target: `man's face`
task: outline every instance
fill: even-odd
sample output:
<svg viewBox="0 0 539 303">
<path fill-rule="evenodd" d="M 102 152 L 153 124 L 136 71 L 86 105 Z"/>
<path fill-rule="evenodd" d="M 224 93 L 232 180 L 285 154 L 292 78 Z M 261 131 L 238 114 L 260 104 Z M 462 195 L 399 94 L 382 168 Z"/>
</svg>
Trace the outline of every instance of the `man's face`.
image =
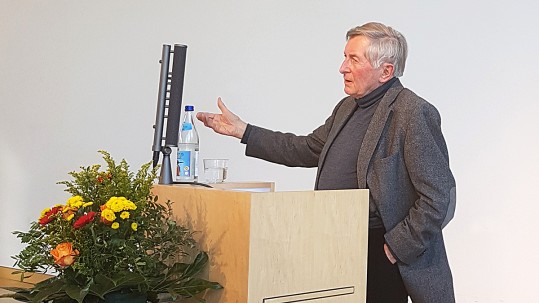
<svg viewBox="0 0 539 303">
<path fill-rule="evenodd" d="M 344 89 L 345 93 L 355 98 L 359 98 L 363 97 L 381 85 L 386 81 L 381 82 L 382 67 L 374 69 L 365 56 L 367 48 L 370 43 L 369 39 L 363 36 L 354 36 L 347 41 L 344 52 L 344 60 L 339 70 L 340 73 L 343 74 L 344 82 Z"/>
</svg>

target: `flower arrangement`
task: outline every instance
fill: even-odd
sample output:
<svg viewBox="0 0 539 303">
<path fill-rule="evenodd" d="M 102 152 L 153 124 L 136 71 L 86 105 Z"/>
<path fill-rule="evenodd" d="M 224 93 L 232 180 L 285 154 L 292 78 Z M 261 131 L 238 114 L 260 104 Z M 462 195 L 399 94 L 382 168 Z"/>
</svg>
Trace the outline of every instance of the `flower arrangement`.
<svg viewBox="0 0 539 303">
<path fill-rule="evenodd" d="M 23 275 L 29 272 L 42 272 L 56 271 L 57 275 L 37 284 L 31 289 L 16 289 L 10 296 L 21 301 L 62 303 L 67 302 L 91 303 L 102 302 L 111 294 L 119 292 L 140 294 L 152 302 L 158 302 L 158 297 L 168 296 L 173 299 L 192 296 L 208 289 L 220 289 L 220 284 L 195 277 L 206 265 L 209 256 L 204 252 L 199 252 L 194 259 L 189 257 L 188 251 L 197 251 L 191 231 L 174 221 L 170 202 L 158 203 L 157 198 L 151 194 L 151 188 L 156 176 L 156 168 L 151 169 L 149 163 L 143 165 L 136 175 L 129 171 L 129 166 L 124 159 L 118 165 L 106 151 L 100 151 L 107 166 L 103 172 L 100 165 L 81 167 L 81 171 L 70 173 L 74 180 L 60 182 L 72 196 L 66 202 L 43 210 L 38 220 L 32 223 L 29 232 L 14 232 L 27 246 L 14 258 Z M 181 263 L 188 259 L 193 262 Z"/>
</svg>

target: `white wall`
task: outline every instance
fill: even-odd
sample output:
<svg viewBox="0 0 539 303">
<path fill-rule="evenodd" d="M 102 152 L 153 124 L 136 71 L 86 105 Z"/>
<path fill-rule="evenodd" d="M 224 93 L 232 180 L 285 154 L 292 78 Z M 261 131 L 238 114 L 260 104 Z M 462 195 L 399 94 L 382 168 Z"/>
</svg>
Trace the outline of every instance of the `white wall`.
<svg viewBox="0 0 539 303">
<path fill-rule="evenodd" d="M 443 116 L 443 127 L 450 150 L 451 164 L 458 183 L 458 207 L 456 217 L 446 229 L 446 242 L 454 276 L 458 302 L 533 302 L 536 298 L 539 246 L 535 240 L 539 225 L 535 219 L 539 210 L 537 192 L 539 162 L 537 82 L 539 43 L 536 37 L 538 5 L 536 1 L 377 1 L 316 1 L 312 0 L 232 1 L 38 1 L 0 0 L 0 265 L 13 265 L 10 257 L 22 248 L 10 231 L 26 229 L 44 207 L 65 201 L 67 195 L 57 181 L 68 179 L 67 172 L 101 161 L 97 149 L 109 150 L 117 159 L 125 158 L 135 168 L 150 159 L 162 44 L 185 43 L 188 47 L 184 102 L 194 104 L 197 110 L 216 111 L 216 97 L 221 95 L 228 106 L 247 121 L 273 129 L 305 134 L 321 124 L 343 94 L 341 77 L 338 72 L 347 28 L 374 20 L 394 26 L 408 38 L 409 59 L 402 83 L 437 106 Z M 237 140 L 216 135 L 198 125 L 201 138 L 201 157 L 230 157 L 230 180 L 275 180 L 278 190 L 307 190 L 312 188 L 315 169 L 291 169 L 244 157 L 244 148 Z"/>
</svg>

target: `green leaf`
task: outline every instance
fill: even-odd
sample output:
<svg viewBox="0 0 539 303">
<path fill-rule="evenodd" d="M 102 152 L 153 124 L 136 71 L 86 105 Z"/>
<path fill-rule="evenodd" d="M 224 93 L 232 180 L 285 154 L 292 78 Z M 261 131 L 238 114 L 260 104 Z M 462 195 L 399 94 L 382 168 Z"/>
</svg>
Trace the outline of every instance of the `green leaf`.
<svg viewBox="0 0 539 303">
<path fill-rule="evenodd" d="M 116 286 L 115 282 L 111 279 L 103 275 L 99 274 L 94 278 L 94 283 L 91 284 L 89 288 L 89 292 L 94 294 L 101 298 L 102 299 L 104 299 L 104 295 L 109 292 L 115 290 Z"/>
<path fill-rule="evenodd" d="M 39 283 L 35 285 L 34 290 L 37 294 L 30 300 L 34 303 L 39 303 L 47 300 L 46 299 L 53 295 L 57 295 L 63 293 L 63 289 L 65 286 L 65 281 L 61 279 L 56 279 L 52 278 Z M 49 283 L 43 283 L 47 281 Z"/>
<path fill-rule="evenodd" d="M 204 268 L 208 261 L 208 254 L 205 252 L 200 252 L 196 257 L 192 264 L 189 265 L 185 270 L 182 275 L 182 277 L 191 277 L 195 275 L 201 271 Z"/>
<path fill-rule="evenodd" d="M 89 295 L 87 297 L 86 295 L 85 302 L 83 303 L 97 303 L 99 302 L 99 298 L 97 296 Z"/>
<path fill-rule="evenodd" d="M 196 278 L 194 278 L 190 280 L 182 287 L 185 289 L 196 294 L 206 289 L 221 289 L 223 288 L 219 283 L 215 282 L 208 281 L 204 279 Z"/>
<path fill-rule="evenodd" d="M 73 299 L 80 303 L 82 303 L 89 291 L 87 287 L 83 288 L 78 285 L 72 284 L 65 286 L 65 291 L 68 296 Z"/>
<path fill-rule="evenodd" d="M 185 273 L 184 272 L 188 270 L 189 266 L 191 266 L 191 264 L 181 263 L 175 263 L 167 272 L 165 278 L 176 275 L 181 276 Z"/>
<path fill-rule="evenodd" d="M 117 288 L 122 288 L 126 286 L 129 286 L 141 284 L 146 282 L 146 281 L 145 277 L 139 274 L 135 273 L 128 273 L 114 281 L 117 286 Z"/>
<path fill-rule="evenodd" d="M 172 285 L 166 290 L 172 294 L 178 294 L 184 297 L 191 297 L 207 289 L 219 289 L 224 288 L 220 284 L 216 282 L 211 282 L 203 279 L 195 278 L 191 279 L 191 280 L 181 283 L 177 285 Z"/>
</svg>

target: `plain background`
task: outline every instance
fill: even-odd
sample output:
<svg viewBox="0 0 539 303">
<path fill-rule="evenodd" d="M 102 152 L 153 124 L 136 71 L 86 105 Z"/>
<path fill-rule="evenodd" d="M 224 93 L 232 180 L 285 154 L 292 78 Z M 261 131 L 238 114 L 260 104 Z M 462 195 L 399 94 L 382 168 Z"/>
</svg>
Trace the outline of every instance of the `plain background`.
<svg viewBox="0 0 539 303">
<path fill-rule="evenodd" d="M 107 150 L 118 160 L 125 158 L 134 169 L 150 160 L 162 45 L 180 43 L 188 45 L 184 104 L 194 104 L 196 111 L 216 111 L 216 97 L 221 96 L 230 109 L 248 122 L 275 130 L 306 134 L 322 124 L 338 101 L 344 96 L 342 78 L 338 71 L 348 28 L 371 21 L 379 21 L 394 27 L 406 36 L 409 46 L 409 55 L 402 83 L 434 104 L 441 112 L 443 130 L 449 147 L 451 166 L 457 181 L 457 210 L 455 218 L 445 229 L 446 244 L 453 271 L 458 302 L 536 302 L 538 274 L 537 256 L 539 162 L 537 81 L 539 72 L 538 1 L 455 0 L 451 1 L 318 1 L 314 0 L 230 1 L 38 1 L 0 0 L 0 265 L 13 266 L 11 257 L 22 248 L 11 231 L 26 230 L 44 207 L 65 202 L 68 196 L 56 182 L 69 179 L 67 172 L 102 161 L 96 150 Z M 217 135 L 197 124 L 201 140 L 201 158 L 222 157 L 230 159 L 230 181 L 275 181 L 277 190 L 311 190 L 314 183 L 315 169 L 288 168 L 245 157 L 243 145 L 236 139 Z"/>
</svg>

